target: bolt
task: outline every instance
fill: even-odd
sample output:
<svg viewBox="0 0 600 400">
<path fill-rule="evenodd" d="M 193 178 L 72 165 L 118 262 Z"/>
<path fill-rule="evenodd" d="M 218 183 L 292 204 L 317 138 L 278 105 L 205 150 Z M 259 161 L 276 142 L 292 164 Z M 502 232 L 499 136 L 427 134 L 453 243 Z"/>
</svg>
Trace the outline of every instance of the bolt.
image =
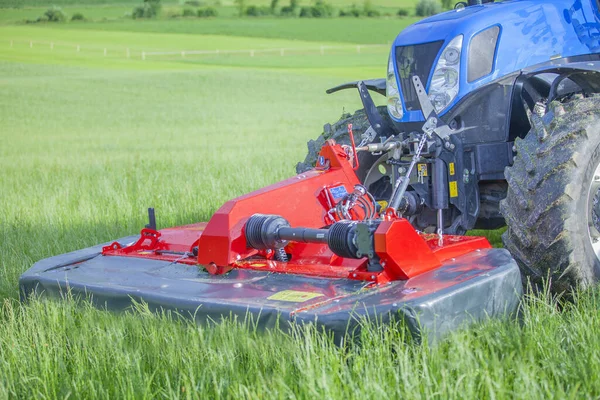
<svg viewBox="0 0 600 400">
<path fill-rule="evenodd" d="M 352 275 L 353 278 L 356 278 L 357 276 L 356 272 L 355 274 L 354 272 Z"/>
<path fill-rule="evenodd" d="M 236 257 L 237 260 L 240 260 L 241 259 L 241 255 L 238 254 Z"/>
<path fill-rule="evenodd" d="M 599 175 L 595 175 L 597 176 L 594 176 L 594 181 L 600 181 L 600 176 Z"/>
<path fill-rule="evenodd" d="M 375 275 L 371 275 L 370 279 L 371 278 L 373 281 L 375 279 Z"/>
<path fill-rule="evenodd" d="M 449 149 L 451 144 L 450 143 L 446 141 L 444 144 L 444 147 L 448 149 Z"/>
</svg>

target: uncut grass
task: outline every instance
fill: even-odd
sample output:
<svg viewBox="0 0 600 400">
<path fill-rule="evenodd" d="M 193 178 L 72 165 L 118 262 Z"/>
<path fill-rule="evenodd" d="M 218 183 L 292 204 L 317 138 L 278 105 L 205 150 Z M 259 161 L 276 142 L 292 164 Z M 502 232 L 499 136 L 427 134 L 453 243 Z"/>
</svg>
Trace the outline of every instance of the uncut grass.
<svg viewBox="0 0 600 400">
<path fill-rule="evenodd" d="M 366 324 L 358 340 L 340 344 L 310 327 L 296 327 L 291 336 L 275 330 L 265 332 L 256 329 L 252 322 L 228 321 L 220 325 L 207 327 L 167 314 L 156 315 L 149 312 L 141 305 L 128 314 L 116 315 L 94 309 L 84 304 L 77 307 L 71 302 L 35 301 L 25 306 L 13 300 L 4 300 L 0 315 L 0 397 L 57 398 L 69 396 L 75 398 L 290 398 L 294 399 L 325 398 L 432 399 L 492 398 L 503 399 L 590 398 L 600 396 L 600 354 L 594 350 L 600 346 L 598 309 L 600 296 L 596 291 L 577 295 L 575 304 L 558 311 L 557 303 L 543 295 L 525 300 L 520 321 L 491 321 L 468 330 L 457 331 L 445 340 L 431 347 L 411 343 L 400 324 L 382 327 L 374 323 Z"/>
</svg>

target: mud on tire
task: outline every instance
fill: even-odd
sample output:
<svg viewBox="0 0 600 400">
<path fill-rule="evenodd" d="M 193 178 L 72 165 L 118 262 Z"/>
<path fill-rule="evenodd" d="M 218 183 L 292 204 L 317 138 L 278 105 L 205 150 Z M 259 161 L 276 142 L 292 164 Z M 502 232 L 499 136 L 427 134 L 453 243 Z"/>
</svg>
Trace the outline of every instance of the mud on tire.
<svg viewBox="0 0 600 400">
<path fill-rule="evenodd" d="M 586 287 L 597 281 L 600 276 L 600 262 L 592 245 L 595 235 L 600 236 L 593 224 L 593 216 L 588 203 L 598 197 L 597 188 L 591 189 L 600 160 L 600 96 L 584 98 L 579 96 L 567 102 L 552 102 L 547 113 L 541 118 L 534 116 L 531 130 L 524 139 L 515 140 L 516 154 L 513 165 L 504 169 L 508 187 L 506 199 L 501 202 L 500 209 L 506 220 L 508 227 L 502 238 L 505 246 L 517 261 L 525 276 L 529 276 L 534 284 L 540 284 L 548 278 L 554 293 L 569 291 L 573 287 Z"/>
<path fill-rule="evenodd" d="M 364 134 L 370 126 L 367 116 L 363 108 L 353 114 L 345 113 L 339 121 L 332 125 L 328 123 L 324 125 L 323 132 L 317 139 L 308 141 L 308 152 L 304 161 L 297 164 L 296 171 L 299 174 L 311 169 L 314 167 L 319 153 L 322 147 L 328 139 L 333 139 L 340 144 L 351 144 L 348 132 L 348 124 L 352 123 L 353 129 L 353 133 L 356 145 L 360 143 Z M 370 167 L 375 161 L 378 158 L 367 152 L 359 152 L 359 162 L 360 166 L 356 173 L 362 183 Z M 377 107 L 379 114 L 391 124 L 387 109 L 384 105 Z"/>
</svg>

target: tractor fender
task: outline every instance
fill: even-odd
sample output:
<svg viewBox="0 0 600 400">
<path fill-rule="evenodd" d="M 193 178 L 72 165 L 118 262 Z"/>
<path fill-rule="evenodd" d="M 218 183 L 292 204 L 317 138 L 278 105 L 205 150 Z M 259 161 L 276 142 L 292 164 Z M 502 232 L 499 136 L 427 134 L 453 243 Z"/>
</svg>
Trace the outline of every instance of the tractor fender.
<svg viewBox="0 0 600 400">
<path fill-rule="evenodd" d="M 375 92 L 383 96 L 386 96 L 386 82 L 385 78 L 381 78 L 377 79 L 362 80 L 367 89 Z M 358 84 L 360 81 L 355 81 L 342 84 L 326 90 L 326 94 L 331 94 L 342 90 L 349 89 L 356 89 Z"/>
<path fill-rule="evenodd" d="M 600 61 L 584 61 L 570 62 L 569 58 L 564 58 L 555 63 L 523 69 L 521 75 L 527 78 L 546 73 L 569 74 L 569 78 L 579 85 L 586 93 L 600 93 Z"/>
</svg>

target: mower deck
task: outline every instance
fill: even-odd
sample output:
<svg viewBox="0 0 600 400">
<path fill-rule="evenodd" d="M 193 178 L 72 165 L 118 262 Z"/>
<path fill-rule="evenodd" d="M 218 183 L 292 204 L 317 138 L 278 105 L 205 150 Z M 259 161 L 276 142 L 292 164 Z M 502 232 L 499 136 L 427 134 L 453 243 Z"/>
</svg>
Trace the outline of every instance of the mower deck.
<svg viewBox="0 0 600 400">
<path fill-rule="evenodd" d="M 20 278 L 21 292 L 59 298 L 68 292 L 74 295 L 90 298 L 97 307 L 113 310 L 126 310 L 134 301 L 147 303 L 152 310 L 171 310 L 199 321 L 216 320 L 233 315 L 243 317 L 250 313 L 262 328 L 272 327 L 279 321 L 280 326 L 285 327 L 285 321 L 316 321 L 321 326 L 339 336 L 358 327 L 361 317 L 366 316 L 385 322 L 394 317 L 403 318 L 415 336 L 420 335 L 423 329 L 428 330 L 430 337 L 437 337 L 462 325 L 492 317 L 502 316 L 513 311 L 519 301 L 521 284 L 519 269 L 505 249 L 483 249 L 449 261 L 439 268 L 410 279 L 390 282 L 382 285 L 344 278 L 324 278 L 246 269 L 234 269 L 223 275 L 213 275 L 198 267 L 170 261 L 131 257 L 103 256 L 101 245 L 41 260 Z M 138 237 L 130 237 L 119 240 L 124 246 Z"/>
</svg>

